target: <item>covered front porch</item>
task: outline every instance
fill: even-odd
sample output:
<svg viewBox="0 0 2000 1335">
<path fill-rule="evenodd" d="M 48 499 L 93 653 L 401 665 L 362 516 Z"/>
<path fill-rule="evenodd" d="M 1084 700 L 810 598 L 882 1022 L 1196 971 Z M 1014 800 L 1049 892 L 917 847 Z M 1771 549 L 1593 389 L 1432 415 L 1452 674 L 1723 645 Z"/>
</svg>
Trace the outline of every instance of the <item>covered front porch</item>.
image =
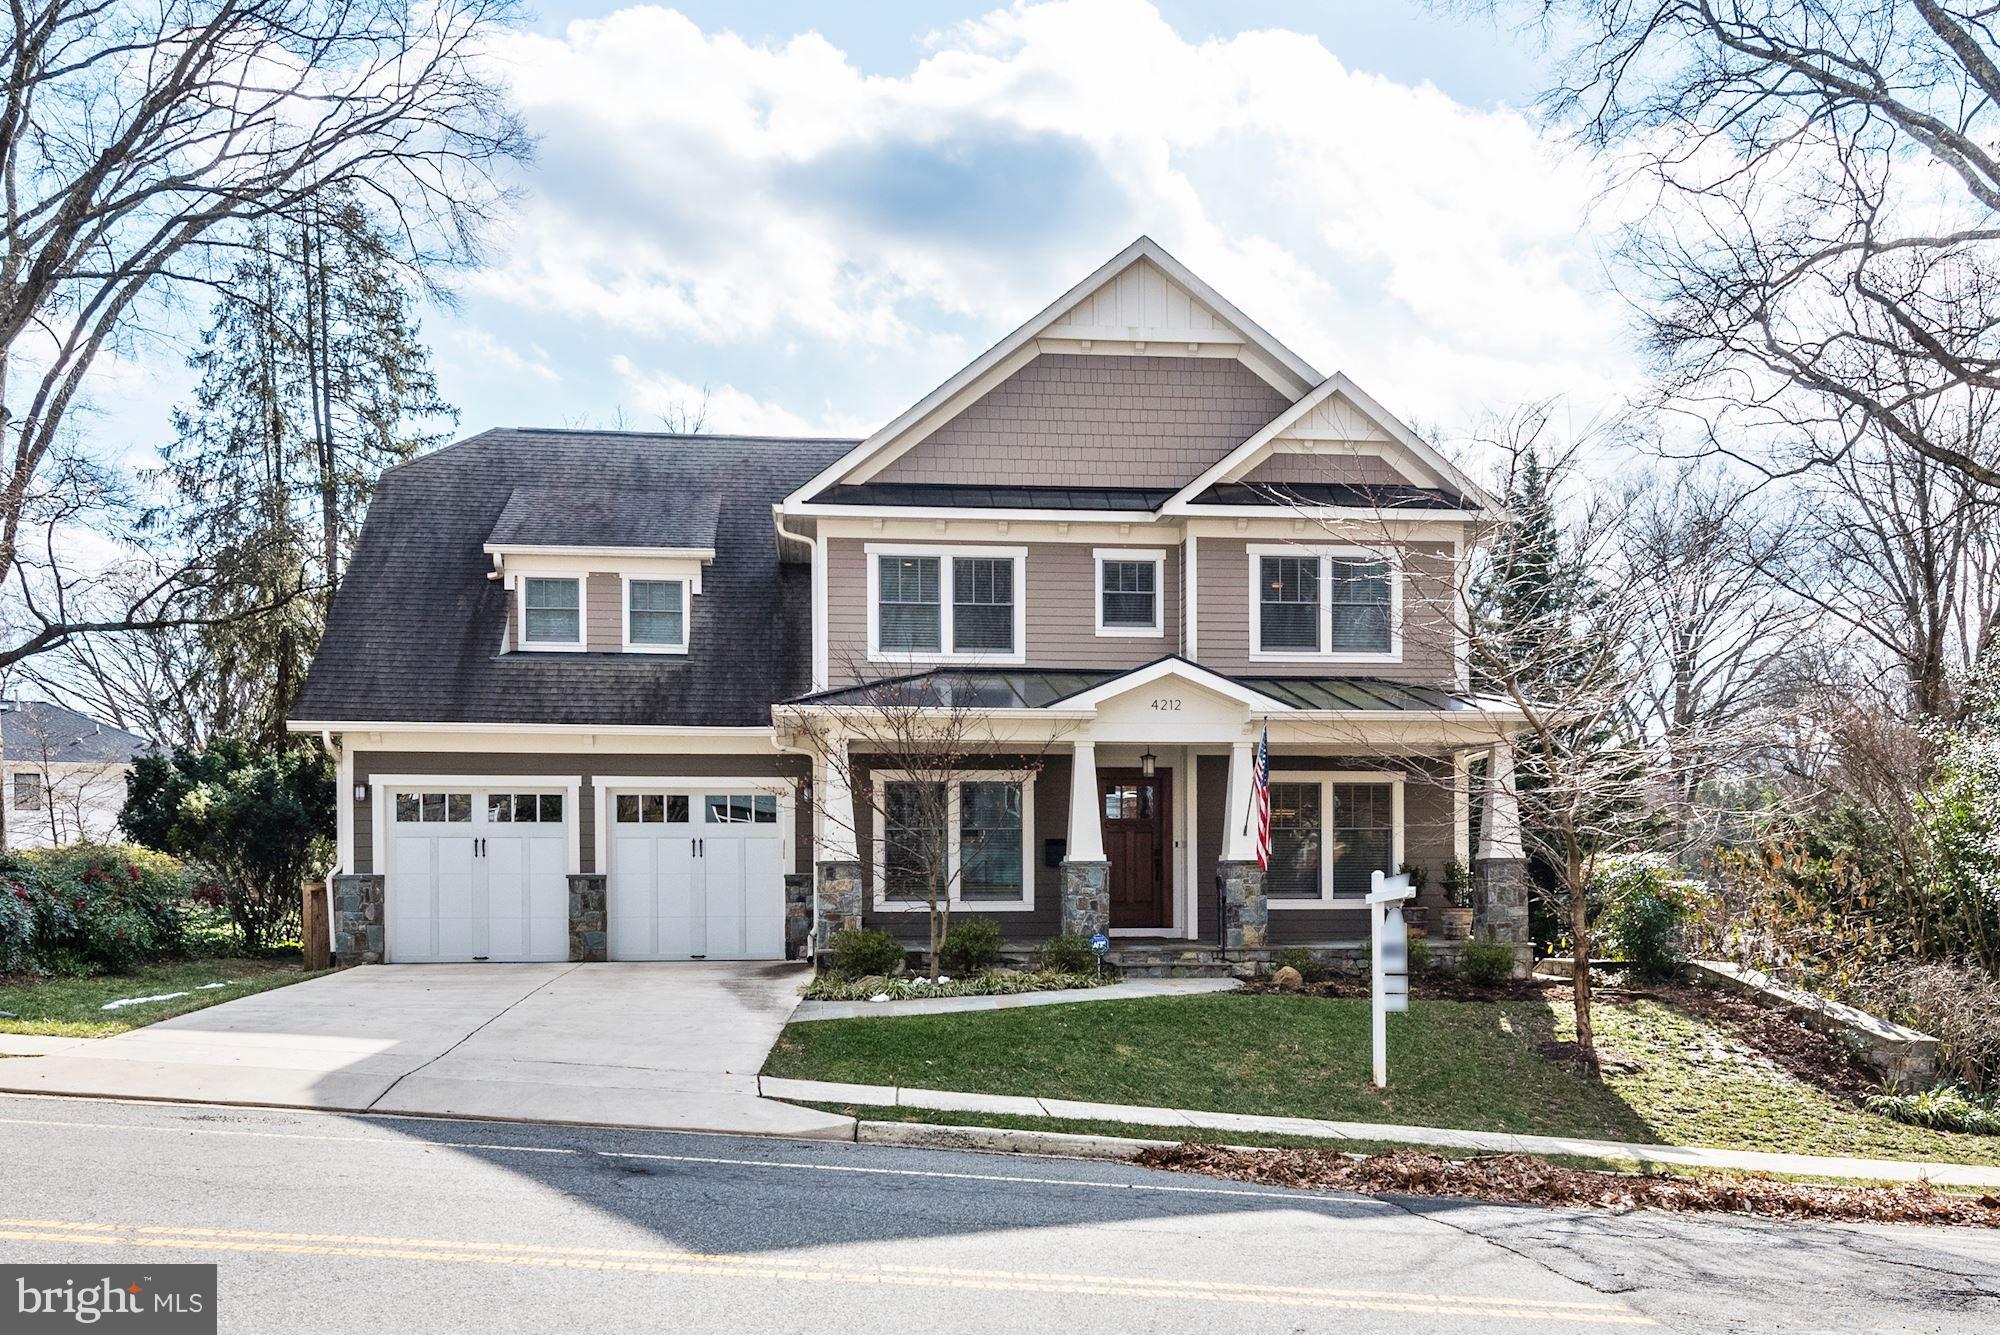
<svg viewBox="0 0 2000 1335">
<path fill-rule="evenodd" d="M 880 787 L 906 771 L 873 722 L 891 711 L 955 712 L 965 796 L 952 805 L 968 855 L 956 843 L 949 897 L 953 921 L 985 916 L 998 924 L 1011 954 L 1029 954 L 1052 936 L 1108 934 L 1114 961 L 1132 971 L 1245 972 L 1289 946 L 1351 951 L 1367 939 L 1363 895 L 1372 872 L 1411 869 L 1423 883 L 1422 905 L 1446 908 L 1448 868 L 1470 869 L 1481 934 L 1526 943 L 1525 872 L 1514 815 L 1510 735 L 1519 718 L 1494 702 L 1430 687 L 1352 678 L 1235 678 L 1172 657 L 1123 673 L 943 670 L 821 693 L 780 709 L 780 735 L 815 754 L 814 942 L 846 927 L 876 928 L 918 944 L 929 932 L 928 901 L 898 894 L 893 842 L 879 827 L 894 817 Z M 1268 866 L 1259 864 L 1254 796 L 1258 745 L 1268 736 L 1271 821 Z M 1482 847 L 1471 846 L 1474 802 L 1483 803 Z"/>
</svg>

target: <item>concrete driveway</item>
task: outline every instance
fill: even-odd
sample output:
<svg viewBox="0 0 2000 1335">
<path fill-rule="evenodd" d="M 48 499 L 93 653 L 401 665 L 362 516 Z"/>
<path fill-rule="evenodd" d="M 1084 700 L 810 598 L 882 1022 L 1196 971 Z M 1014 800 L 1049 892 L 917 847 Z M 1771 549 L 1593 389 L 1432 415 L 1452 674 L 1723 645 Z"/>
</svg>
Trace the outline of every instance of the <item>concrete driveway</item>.
<svg viewBox="0 0 2000 1335">
<path fill-rule="evenodd" d="M 705 1131 L 839 1137 L 851 1135 L 851 1120 L 757 1097 L 756 1075 L 795 1004 L 805 973 L 795 964 L 672 963 L 368 966 L 259 994 L 47 1055 L 0 1060 L 0 1090 L 582 1123 Z"/>
</svg>

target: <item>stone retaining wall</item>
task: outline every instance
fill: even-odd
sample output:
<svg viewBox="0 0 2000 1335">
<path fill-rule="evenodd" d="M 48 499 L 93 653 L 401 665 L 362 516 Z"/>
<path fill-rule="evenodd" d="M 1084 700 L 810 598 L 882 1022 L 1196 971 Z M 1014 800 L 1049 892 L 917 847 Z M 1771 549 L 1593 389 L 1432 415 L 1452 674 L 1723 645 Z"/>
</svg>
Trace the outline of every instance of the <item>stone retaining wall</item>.
<svg viewBox="0 0 2000 1335">
<path fill-rule="evenodd" d="M 1724 988 L 1766 1005 L 1789 1012 L 1813 1028 L 1836 1035 L 1848 1043 L 1862 1060 L 1897 1088 L 1908 1090 L 1928 1089 L 1935 1079 L 1937 1039 L 1846 1005 L 1783 983 L 1758 971 L 1723 962 L 1691 960 L 1685 968 L 1691 981 Z"/>
</svg>

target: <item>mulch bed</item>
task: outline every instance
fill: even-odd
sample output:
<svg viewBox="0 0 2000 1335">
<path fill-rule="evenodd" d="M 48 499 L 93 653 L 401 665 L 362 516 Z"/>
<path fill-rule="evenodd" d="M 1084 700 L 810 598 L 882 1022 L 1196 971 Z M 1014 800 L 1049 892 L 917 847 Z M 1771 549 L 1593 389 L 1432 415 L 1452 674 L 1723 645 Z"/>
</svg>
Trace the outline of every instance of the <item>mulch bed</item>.
<svg viewBox="0 0 2000 1335">
<path fill-rule="evenodd" d="M 1912 1223 L 2000 1228 L 2000 1196 L 1967 1197 L 1938 1192 L 1926 1184 L 1853 1188 L 1805 1185 L 1756 1176 L 1683 1177 L 1667 1174 L 1627 1174 L 1563 1167 L 1534 1156 L 1510 1154 L 1455 1160 L 1417 1150 L 1399 1150 L 1360 1159 L 1329 1148 L 1246 1151 L 1188 1143 L 1142 1150 L 1133 1160 L 1146 1167 L 1217 1176 L 1266 1185 L 1379 1194 L 1449 1197 L 1545 1206 L 1736 1214 L 1778 1219 L 1870 1223 Z"/>
</svg>

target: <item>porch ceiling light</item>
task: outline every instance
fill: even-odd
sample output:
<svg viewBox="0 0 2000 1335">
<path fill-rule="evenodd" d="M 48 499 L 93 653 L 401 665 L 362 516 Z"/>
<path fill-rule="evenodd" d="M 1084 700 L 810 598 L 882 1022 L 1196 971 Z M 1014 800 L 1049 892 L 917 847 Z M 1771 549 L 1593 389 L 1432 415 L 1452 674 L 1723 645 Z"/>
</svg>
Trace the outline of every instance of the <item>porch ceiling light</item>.
<svg viewBox="0 0 2000 1335">
<path fill-rule="evenodd" d="M 1140 758 L 1142 776 L 1151 777 L 1155 776 L 1156 756 L 1148 749 Z"/>
</svg>

